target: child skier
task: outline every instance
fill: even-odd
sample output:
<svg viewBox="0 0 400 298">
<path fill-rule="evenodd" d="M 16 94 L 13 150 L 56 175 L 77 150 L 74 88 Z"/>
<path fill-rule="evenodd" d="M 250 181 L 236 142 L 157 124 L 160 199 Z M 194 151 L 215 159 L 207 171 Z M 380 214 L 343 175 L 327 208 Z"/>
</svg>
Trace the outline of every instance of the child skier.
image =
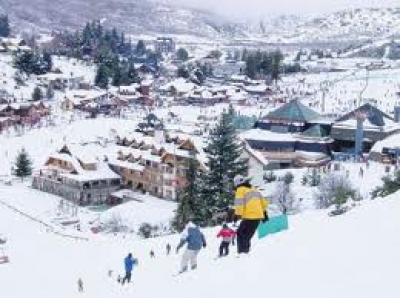
<svg viewBox="0 0 400 298">
<path fill-rule="evenodd" d="M 234 245 L 234 241 L 236 233 L 233 229 L 229 228 L 227 224 L 224 224 L 221 230 L 218 234 L 217 237 L 220 238 L 221 236 L 222 240 L 222 241 L 219 248 L 219 257 L 221 257 L 229 255 L 229 248 L 230 244 Z"/>
<path fill-rule="evenodd" d="M 125 273 L 126 271 L 125 276 L 122 280 L 122 285 L 126 282 L 130 283 L 131 281 L 131 277 L 132 271 L 135 265 L 138 263 L 136 259 L 133 258 L 131 253 L 129 253 L 127 257 L 124 259 Z"/>
<path fill-rule="evenodd" d="M 78 290 L 79 292 L 83 292 L 84 291 L 83 288 L 83 280 L 80 278 L 79 277 L 77 284 L 78 282 Z"/>
<path fill-rule="evenodd" d="M 176 250 L 178 254 L 180 248 L 187 244 L 186 250 L 182 257 L 180 274 L 188 270 L 188 265 L 190 261 L 192 271 L 197 268 L 197 256 L 201 248 L 206 248 L 206 243 L 205 238 L 203 234 L 200 230 L 198 226 L 191 222 L 189 222 L 181 236 L 181 240 Z"/>
<path fill-rule="evenodd" d="M 166 255 L 169 255 L 171 250 L 171 245 L 168 243 L 166 246 Z"/>
</svg>

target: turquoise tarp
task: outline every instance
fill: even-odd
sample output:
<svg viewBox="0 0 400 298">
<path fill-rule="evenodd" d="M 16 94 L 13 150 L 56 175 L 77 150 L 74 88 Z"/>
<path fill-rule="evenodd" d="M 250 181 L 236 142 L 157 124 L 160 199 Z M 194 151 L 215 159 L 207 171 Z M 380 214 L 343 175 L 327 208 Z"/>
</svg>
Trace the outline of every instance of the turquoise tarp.
<svg viewBox="0 0 400 298">
<path fill-rule="evenodd" d="M 271 234 L 274 234 L 288 229 L 288 219 L 287 215 L 282 215 L 278 216 L 272 217 L 266 222 L 264 223 L 261 222 L 259 226 L 257 231 L 259 239 L 263 238 Z"/>
</svg>

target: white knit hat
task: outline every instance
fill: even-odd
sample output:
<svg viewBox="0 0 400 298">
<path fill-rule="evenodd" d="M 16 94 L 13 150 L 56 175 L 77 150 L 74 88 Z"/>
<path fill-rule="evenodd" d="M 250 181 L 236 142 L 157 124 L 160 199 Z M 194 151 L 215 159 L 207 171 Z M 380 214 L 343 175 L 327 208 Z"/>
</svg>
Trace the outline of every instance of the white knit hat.
<svg viewBox="0 0 400 298">
<path fill-rule="evenodd" d="M 247 179 L 244 176 L 240 175 L 236 175 L 233 180 L 234 184 L 235 188 L 236 187 L 246 182 Z"/>
</svg>

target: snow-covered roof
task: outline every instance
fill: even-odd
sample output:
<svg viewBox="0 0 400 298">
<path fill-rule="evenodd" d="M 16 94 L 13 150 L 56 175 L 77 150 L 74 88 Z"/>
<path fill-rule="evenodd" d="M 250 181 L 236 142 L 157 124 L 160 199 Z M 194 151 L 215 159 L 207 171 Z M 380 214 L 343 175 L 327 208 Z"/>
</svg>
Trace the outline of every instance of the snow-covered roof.
<svg viewBox="0 0 400 298">
<path fill-rule="evenodd" d="M 160 87 L 160 90 L 169 90 L 172 88 L 174 88 L 177 92 L 182 93 L 187 93 L 191 91 L 196 88 L 197 85 L 183 78 L 178 78 L 169 83 L 168 83 L 165 85 Z"/>
<path fill-rule="evenodd" d="M 269 164 L 268 160 L 267 160 L 261 152 L 256 150 L 252 148 L 247 144 L 245 146 L 245 150 L 251 155 L 264 166 Z"/>
<path fill-rule="evenodd" d="M 295 137 L 291 134 L 287 133 L 277 133 L 266 130 L 260 129 L 251 129 L 241 134 L 240 137 L 245 140 L 262 141 L 277 141 L 290 142 L 294 142 L 296 141 Z"/>
<path fill-rule="evenodd" d="M 267 86 L 265 84 L 261 84 L 259 85 L 252 85 L 246 86 L 244 87 L 245 91 L 246 91 L 250 93 L 265 93 L 267 89 Z"/>
<path fill-rule="evenodd" d="M 109 161 L 109 164 L 115 166 L 130 170 L 141 172 L 143 171 L 145 167 L 137 162 L 122 161 L 117 159 L 114 159 Z"/>
<path fill-rule="evenodd" d="M 84 171 L 79 173 L 78 175 L 74 174 L 68 174 L 64 173 L 60 175 L 63 176 L 63 177 L 77 181 L 86 181 L 103 180 L 118 179 L 122 178 L 110 169 L 107 163 L 102 162 L 97 164 L 97 169 L 93 171 Z"/>
<path fill-rule="evenodd" d="M 382 153 L 383 148 L 396 149 L 400 149 L 400 133 L 398 133 L 393 135 L 392 135 L 380 141 L 379 141 L 372 147 L 371 152 Z"/>
</svg>

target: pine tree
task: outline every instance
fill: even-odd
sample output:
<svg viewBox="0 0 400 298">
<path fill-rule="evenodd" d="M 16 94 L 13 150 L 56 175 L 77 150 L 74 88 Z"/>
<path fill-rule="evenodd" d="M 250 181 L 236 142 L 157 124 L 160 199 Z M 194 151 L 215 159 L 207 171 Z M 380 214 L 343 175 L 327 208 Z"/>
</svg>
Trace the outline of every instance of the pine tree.
<svg viewBox="0 0 400 298">
<path fill-rule="evenodd" d="M 43 59 L 44 70 L 46 73 L 51 71 L 53 67 L 53 63 L 51 54 L 45 51 L 44 53 L 43 51 L 42 61 Z"/>
<path fill-rule="evenodd" d="M 276 83 L 280 78 L 282 70 L 282 63 L 284 58 L 282 52 L 281 52 L 278 50 L 271 54 L 272 61 L 271 66 L 271 77 L 275 82 Z"/>
<path fill-rule="evenodd" d="M 183 61 L 187 61 L 189 59 L 189 55 L 186 49 L 182 48 L 179 48 L 176 53 L 176 56 L 178 60 Z"/>
<path fill-rule="evenodd" d="M 113 75 L 112 81 L 112 85 L 118 87 L 119 87 L 124 84 L 123 83 L 124 79 L 121 67 L 117 67 Z"/>
<path fill-rule="evenodd" d="M 209 172 L 203 176 L 203 180 L 206 186 L 202 193 L 203 200 L 206 202 L 209 214 L 207 216 L 209 221 L 208 224 L 215 224 L 213 217 L 216 213 L 224 211 L 233 204 L 234 198 L 234 192 L 233 179 L 237 174 L 246 175 L 248 171 L 247 160 L 241 157 L 243 152 L 243 146 L 237 137 L 236 130 L 233 123 L 234 111 L 231 106 L 228 112 L 224 112 L 219 123 L 210 135 L 209 144 L 205 150 L 208 156 L 208 164 Z"/>
<path fill-rule="evenodd" d="M 180 66 L 177 71 L 177 76 L 183 78 L 188 79 L 190 77 L 190 73 L 186 66 Z"/>
<path fill-rule="evenodd" d="M 109 80 L 109 70 L 104 64 L 100 64 L 100 65 L 98 68 L 95 79 L 95 85 L 101 88 L 106 89 L 108 88 Z"/>
<path fill-rule="evenodd" d="M 17 177 L 21 177 L 22 182 L 25 177 L 32 175 L 32 163 L 30 159 L 25 150 L 26 149 L 22 149 L 19 153 L 16 160 L 15 164 L 14 173 Z"/>
<path fill-rule="evenodd" d="M 142 56 L 146 54 L 146 46 L 143 40 L 139 40 L 137 44 L 136 49 L 135 51 L 137 55 Z"/>
<path fill-rule="evenodd" d="M 35 88 L 32 95 L 32 100 L 34 101 L 38 101 L 42 100 L 44 96 L 42 91 L 41 88 L 37 87 L 35 87 Z"/>
<path fill-rule="evenodd" d="M 177 198 L 178 203 L 178 207 L 176 213 L 173 223 L 174 228 L 179 231 L 183 230 L 188 221 L 193 221 L 201 225 L 205 224 L 204 223 L 204 217 L 202 213 L 204 209 L 201 198 L 199 195 L 201 185 L 200 176 L 198 170 L 198 164 L 197 159 L 193 158 L 188 161 L 188 167 L 186 173 L 186 179 L 187 179 L 185 187 L 179 190 Z"/>
<path fill-rule="evenodd" d="M 133 62 L 130 62 L 128 66 L 126 77 L 127 81 L 127 85 L 129 85 L 135 83 L 139 83 L 140 81 L 139 75 L 135 67 Z"/>
</svg>

